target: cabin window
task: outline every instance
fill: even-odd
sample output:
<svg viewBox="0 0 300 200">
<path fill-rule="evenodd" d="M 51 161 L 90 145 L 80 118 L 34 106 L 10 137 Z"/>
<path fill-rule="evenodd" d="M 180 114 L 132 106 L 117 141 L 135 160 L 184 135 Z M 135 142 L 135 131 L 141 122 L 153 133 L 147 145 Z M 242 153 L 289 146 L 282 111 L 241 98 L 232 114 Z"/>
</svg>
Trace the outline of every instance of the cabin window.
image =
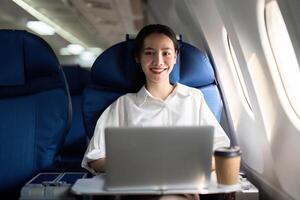
<svg viewBox="0 0 300 200">
<path fill-rule="evenodd" d="M 236 54 L 229 37 L 227 33 L 226 33 L 228 45 L 230 55 L 232 59 L 233 63 L 234 71 L 236 72 L 236 76 L 238 80 L 239 84 L 241 87 L 243 95 L 250 109 L 252 110 L 252 108 L 249 97 L 245 83 L 240 67 L 239 63 L 238 62 Z"/>
<path fill-rule="evenodd" d="M 300 94 L 299 90 L 300 78 L 300 73 L 299 64 L 291 41 L 289 35 L 288 31 L 286 27 L 284 19 L 280 11 L 277 1 L 273 0 L 266 4 L 265 11 L 266 28 L 269 39 L 273 53 L 283 86 L 290 103 L 293 109 L 300 119 Z"/>
</svg>

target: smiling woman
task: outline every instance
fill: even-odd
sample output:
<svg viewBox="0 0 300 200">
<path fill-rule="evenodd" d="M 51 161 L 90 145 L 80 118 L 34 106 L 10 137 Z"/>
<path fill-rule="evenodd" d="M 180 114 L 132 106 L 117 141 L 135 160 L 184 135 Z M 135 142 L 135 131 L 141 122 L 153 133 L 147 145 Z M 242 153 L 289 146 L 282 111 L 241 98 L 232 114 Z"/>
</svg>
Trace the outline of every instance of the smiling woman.
<svg viewBox="0 0 300 200">
<path fill-rule="evenodd" d="M 172 42 L 168 37 L 161 34 L 152 34 L 145 39 L 144 49 L 139 58 L 137 58 L 138 63 L 141 63 L 142 68 L 146 76 L 147 86 L 148 90 L 151 84 L 156 84 L 162 81 L 169 83 L 169 75 L 172 70 L 174 65 L 176 62 L 176 52 L 174 46 Z"/>
<path fill-rule="evenodd" d="M 140 65 L 146 77 L 146 84 L 136 93 L 128 93 L 120 97 L 107 108 L 102 114 L 98 120 L 95 130 L 82 162 L 82 166 L 95 174 L 105 171 L 106 156 L 104 132 L 105 127 L 138 126 L 205 126 L 209 125 L 215 127 L 214 142 L 214 149 L 223 146 L 229 146 L 229 139 L 208 107 L 200 90 L 178 83 L 170 84 L 169 75 L 173 68 L 177 58 L 178 46 L 175 34 L 169 27 L 158 24 L 145 26 L 139 33 L 135 41 L 135 59 Z M 169 197 L 173 199 L 187 198 L 181 195 Z M 168 197 L 164 197 L 157 196 L 156 199 L 164 199 Z M 198 195 L 192 196 L 192 199 L 197 199 Z"/>
<path fill-rule="evenodd" d="M 150 25 L 146 27 L 138 34 L 136 42 L 136 46 L 141 46 L 140 50 L 136 49 L 135 55 L 137 63 L 140 63 L 142 69 L 146 77 L 146 83 L 145 87 L 151 94 L 163 100 L 165 100 L 173 90 L 175 88 L 170 84 L 169 75 L 171 72 L 176 61 L 177 55 L 177 44 L 176 35 L 167 27 L 161 27 L 158 25 Z M 143 42 L 142 45 L 139 43 Z M 167 32 L 166 34 L 163 32 Z"/>
</svg>

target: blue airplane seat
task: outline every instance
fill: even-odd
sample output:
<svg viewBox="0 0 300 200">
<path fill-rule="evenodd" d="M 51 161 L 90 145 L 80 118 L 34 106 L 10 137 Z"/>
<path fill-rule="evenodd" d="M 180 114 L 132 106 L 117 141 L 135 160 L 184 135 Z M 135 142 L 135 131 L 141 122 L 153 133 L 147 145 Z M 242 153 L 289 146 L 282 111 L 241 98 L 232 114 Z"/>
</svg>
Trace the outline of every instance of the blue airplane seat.
<svg viewBox="0 0 300 200">
<path fill-rule="evenodd" d="M 215 116 L 220 123 L 223 105 L 219 89 L 217 84 L 213 67 L 207 55 L 195 47 L 185 42 L 181 42 L 180 47 L 180 54 L 177 63 L 174 67 L 176 70 L 176 74 L 175 76 L 171 74 L 171 82 L 179 82 L 188 86 L 200 89 L 204 95 L 204 97 L 209 107 Z"/>
<path fill-rule="evenodd" d="M 69 171 L 77 171 L 81 169 L 81 161 L 87 147 L 87 136 L 84 125 L 83 121 L 82 104 L 82 97 L 83 91 L 89 80 L 90 74 L 90 70 L 83 68 L 79 65 L 64 65 L 63 68 L 68 84 L 71 97 L 72 105 L 72 124 L 70 129 L 65 140 L 65 142 L 62 148 L 61 155 L 61 169 Z"/>
<path fill-rule="evenodd" d="M 84 99 L 83 106 L 84 120 L 88 136 L 92 137 L 97 120 L 104 110 L 115 100 L 120 96 L 129 92 L 137 92 L 145 82 L 145 77 L 142 70 L 134 60 L 133 51 L 134 40 L 130 39 L 127 35 L 126 41 L 121 42 L 111 47 L 102 53 L 95 61 L 91 69 L 91 79 L 90 83 L 86 88 L 84 92 Z M 216 84 L 214 72 L 213 68 L 207 56 L 195 47 L 180 40 L 180 49 L 177 61 L 171 74 L 170 75 L 170 81 L 173 83 L 179 82 L 195 88 L 199 88 L 204 94 L 206 100 L 210 108 L 218 120 L 220 120 L 222 108 L 222 102 L 220 94 Z"/>
<path fill-rule="evenodd" d="M 25 31 L 17 30 L 0 30 L 0 111 L 0 139 L 1 143 L 0 148 L 0 198 L 5 197 L 12 199 L 18 198 L 21 187 L 35 175 L 39 172 L 56 170 L 58 154 L 66 134 L 70 126 L 71 118 L 71 108 L 70 99 L 64 74 L 54 53 L 48 44 L 41 38 Z"/>
</svg>

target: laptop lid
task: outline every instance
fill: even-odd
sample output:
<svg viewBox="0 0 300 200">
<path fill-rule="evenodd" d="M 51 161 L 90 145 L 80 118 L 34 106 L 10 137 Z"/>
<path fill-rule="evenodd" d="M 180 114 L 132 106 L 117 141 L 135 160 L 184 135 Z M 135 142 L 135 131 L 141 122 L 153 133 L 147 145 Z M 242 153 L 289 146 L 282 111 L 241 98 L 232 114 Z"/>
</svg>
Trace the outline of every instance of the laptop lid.
<svg viewBox="0 0 300 200">
<path fill-rule="evenodd" d="M 129 127 L 105 128 L 106 154 L 106 182 L 105 186 L 107 190 L 157 190 L 161 191 L 170 190 L 178 190 L 182 192 L 182 190 L 196 191 L 208 185 L 210 178 L 214 128 L 211 126 L 205 126 L 201 127 Z"/>
</svg>

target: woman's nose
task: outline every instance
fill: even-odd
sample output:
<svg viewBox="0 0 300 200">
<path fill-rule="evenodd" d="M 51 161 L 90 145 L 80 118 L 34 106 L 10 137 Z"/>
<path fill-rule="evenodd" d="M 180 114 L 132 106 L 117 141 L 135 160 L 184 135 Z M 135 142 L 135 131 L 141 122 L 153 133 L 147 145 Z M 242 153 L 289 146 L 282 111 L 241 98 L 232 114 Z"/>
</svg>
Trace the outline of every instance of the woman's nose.
<svg viewBox="0 0 300 200">
<path fill-rule="evenodd" d="M 154 65 L 161 65 L 163 63 L 163 59 L 161 54 L 157 53 L 154 55 Z"/>
</svg>

